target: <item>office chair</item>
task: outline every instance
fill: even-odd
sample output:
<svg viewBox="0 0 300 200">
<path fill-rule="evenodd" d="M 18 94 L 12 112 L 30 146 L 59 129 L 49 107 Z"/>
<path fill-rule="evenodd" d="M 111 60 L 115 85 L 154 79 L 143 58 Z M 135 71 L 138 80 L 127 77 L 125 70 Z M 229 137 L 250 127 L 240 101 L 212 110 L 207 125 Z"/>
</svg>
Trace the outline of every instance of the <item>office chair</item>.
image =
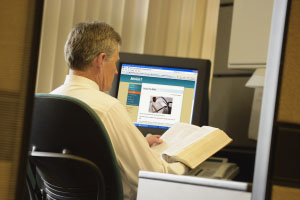
<svg viewBox="0 0 300 200">
<path fill-rule="evenodd" d="M 86 104 L 77 99 L 67 96 L 48 94 L 37 94 L 35 98 L 32 122 L 30 145 L 31 150 L 29 153 L 27 173 L 27 186 L 29 193 L 31 199 L 76 200 L 81 199 L 85 200 L 96 199 L 123 200 L 123 194 L 121 177 L 112 145 L 106 130 L 101 121 L 94 111 Z"/>
</svg>

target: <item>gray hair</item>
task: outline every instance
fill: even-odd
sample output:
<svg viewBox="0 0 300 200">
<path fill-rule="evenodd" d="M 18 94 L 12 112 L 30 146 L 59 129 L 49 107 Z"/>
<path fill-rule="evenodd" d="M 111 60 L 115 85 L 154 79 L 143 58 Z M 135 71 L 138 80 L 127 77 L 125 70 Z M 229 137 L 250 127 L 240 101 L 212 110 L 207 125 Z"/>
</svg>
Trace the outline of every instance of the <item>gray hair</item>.
<svg viewBox="0 0 300 200">
<path fill-rule="evenodd" d="M 77 24 L 70 32 L 64 48 L 65 59 L 68 65 L 72 69 L 83 70 L 92 63 L 93 59 L 101 53 L 106 53 L 107 57 L 106 59 L 110 60 L 113 54 L 121 43 L 121 37 L 112 27 L 107 24 L 103 22 L 86 22 Z"/>
</svg>

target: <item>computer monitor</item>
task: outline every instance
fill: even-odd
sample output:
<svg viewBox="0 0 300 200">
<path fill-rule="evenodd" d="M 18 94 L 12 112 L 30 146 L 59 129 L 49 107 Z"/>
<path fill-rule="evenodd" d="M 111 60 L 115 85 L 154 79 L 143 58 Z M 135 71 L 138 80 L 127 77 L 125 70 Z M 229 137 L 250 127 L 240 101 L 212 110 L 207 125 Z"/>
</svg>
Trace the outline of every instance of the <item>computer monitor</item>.
<svg viewBox="0 0 300 200">
<path fill-rule="evenodd" d="M 127 110 L 132 120 L 144 135 L 148 133 L 157 134 L 162 134 L 176 122 L 183 122 L 198 125 L 202 125 L 207 124 L 208 114 L 208 91 L 210 68 L 210 63 L 208 60 L 184 58 L 124 53 L 120 53 L 120 60 L 118 64 L 118 69 L 119 73 L 116 86 L 116 96 Z"/>
</svg>

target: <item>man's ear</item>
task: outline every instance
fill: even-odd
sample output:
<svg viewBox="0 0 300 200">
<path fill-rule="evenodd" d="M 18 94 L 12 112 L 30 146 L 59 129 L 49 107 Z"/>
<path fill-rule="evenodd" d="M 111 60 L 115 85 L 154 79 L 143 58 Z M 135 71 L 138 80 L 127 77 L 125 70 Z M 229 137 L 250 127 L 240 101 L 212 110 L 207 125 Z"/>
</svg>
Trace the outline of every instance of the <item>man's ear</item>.
<svg viewBox="0 0 300 200">
<path fill-rule="evenodd" d="M 106 58 L 106 53 L 101 53 L 95 58 L 95 62 L 97 62 L 97 66 L 102 66 L 103 63 Z"/>
</svg>

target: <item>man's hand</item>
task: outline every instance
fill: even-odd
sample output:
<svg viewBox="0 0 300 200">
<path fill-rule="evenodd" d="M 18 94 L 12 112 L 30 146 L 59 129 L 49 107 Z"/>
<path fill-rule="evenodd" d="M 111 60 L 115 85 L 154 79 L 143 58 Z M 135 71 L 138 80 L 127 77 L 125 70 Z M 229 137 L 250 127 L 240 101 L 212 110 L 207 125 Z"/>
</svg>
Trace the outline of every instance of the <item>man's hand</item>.
<svg viewBox="0 0 300 200">
<path fill-rule="evenodd" d="M 160 135 L 147 135 L 146 138 L 148 143 L 150 147 L 155 144 L 160 144 L 164 141 L 160 139 L 158 139 L 162 136 Z"/>
</svg>

